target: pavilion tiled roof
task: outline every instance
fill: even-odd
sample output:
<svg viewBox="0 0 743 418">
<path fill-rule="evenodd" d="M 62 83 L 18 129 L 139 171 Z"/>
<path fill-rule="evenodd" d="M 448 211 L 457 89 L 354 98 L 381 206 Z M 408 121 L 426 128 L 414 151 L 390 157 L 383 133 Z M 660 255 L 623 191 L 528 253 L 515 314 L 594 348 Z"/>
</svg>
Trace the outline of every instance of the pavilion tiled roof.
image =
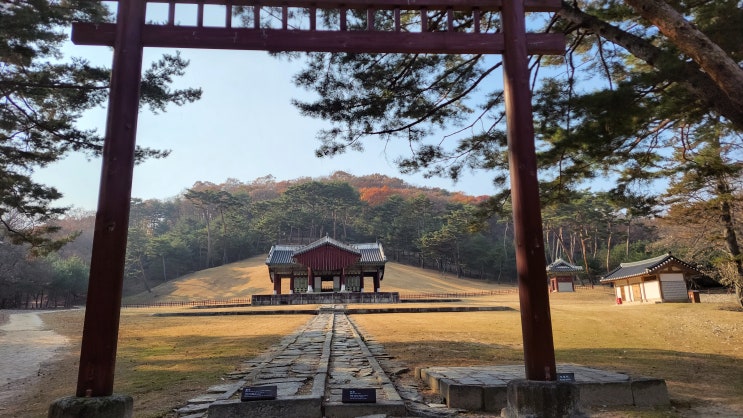
<svg viewBox="0 0 743 418">
<path fill-rule="evenodd" d="M 302 245 L 277 245 L 272 246 L 272 247 L 266 260 L 266 264 L 271 265 L 287 265 L 294 264 L 293 257 L 296 250 L 303 247 Z"/>
<path fill-rule="evenodd" d="M 372 243 L 350 244 L 361 252 L 360 264 L 374 264 L 385 263 L 387 260 L 382 247 L 381 243 Z"/>
<path fill-rule="evenodd" d="M 330 236 L 326 236 L 309 244 L 294 251 L 294 255 L 302 254 L 308 252 L 325 245 L 329 245 L 345 251 L 360 255 L 360 251 L 352 246 L 348 245 L 329 237 Z"/>
<path fill-rule="evenodd" d="M 686 268 L 695 272 L 701 273 L 696 267 L 683 261 L 668 253 L 663 255 L 649 259 L 634 262 L 622 263 L 616 268 L 601 278 L 600 282 L 608 282 L 621 279 L 650 274 L 656 271 L 670 263 L 676 263 Z"/>
<path fill-rule="evenodd" d="M 546 269 L 548 273 L 574 273 L 582 271 L 584 267 L 571 264 L 569 262 L 565 261 L 558 257 L 555 261 L 548 265 Z"/>
<path fill-rule="evenodd" d="M 310 251 L 324 245 L 330 245 L 346 251 L 360 255 L 360 264 L 384 264 L 387 260 L 381 243 L 370 243 L 346 244 L 328 237 L 325 237 L 306 245 L 295 245 L 277 244 L 272 247 L 266 260 L 266 264 L 270 266 L 285 265 L 290 265 L 295 264 L 294 255 L 301 254 Z"/>
</svg>

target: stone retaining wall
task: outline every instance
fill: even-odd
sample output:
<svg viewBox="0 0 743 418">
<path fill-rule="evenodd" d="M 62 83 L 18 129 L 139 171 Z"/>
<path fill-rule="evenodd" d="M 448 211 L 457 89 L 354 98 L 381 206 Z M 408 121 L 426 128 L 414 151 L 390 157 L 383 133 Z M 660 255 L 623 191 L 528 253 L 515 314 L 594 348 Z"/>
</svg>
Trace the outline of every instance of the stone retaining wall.
<svg viewBox="0 0 743 418">
<path fill-rule="evenodd" d="M 252 306 L 289 305 L 320 304 L 331 304 L 372 303 L 400 303 L 399 292 L 371 292 L 367 293 L 357 292 L 324 292 L 320 293 L 302 293 L 275 295 L 252 295 Z"/>
</svg>

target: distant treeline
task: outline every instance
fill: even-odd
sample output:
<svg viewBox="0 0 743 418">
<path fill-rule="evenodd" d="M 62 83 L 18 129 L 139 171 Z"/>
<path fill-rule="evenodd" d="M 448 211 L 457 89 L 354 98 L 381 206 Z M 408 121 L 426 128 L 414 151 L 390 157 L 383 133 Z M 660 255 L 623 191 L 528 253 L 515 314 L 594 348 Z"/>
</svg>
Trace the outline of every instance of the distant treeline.
<svg viewBox="0 0 743 418">
<path fill-rule="evenodd" d="M 278 181 L 269 176 L 246 183 L 231 179 L 221 184 L 199 182 L 179 196 L 165 200 L 132 200 L 126 263 L 125 294 L 147 291 L 159 284 L 191 272 L 221 265 L 266 252 L 276 243 L 306 243 L 326 235 L 348 243 L 381 241 L 389 260 L 441 271 L 448 274 L 504 283 L 515 281 L 515 259 L 512 222 L 507 202 L 498 208 L 484 196 L 474 197 L 439 189 L 413 187 L 398 179 L 376 174 L 357 177 L 339 171 L 328 177 Z M 586 192 L 568 204 L 551 204 L 542 209 L 547 262 L 560 258 L 584 267 L 583 282 L 596 282 L 599 277 L 622 261 L 642 259 L 654 254 L 662 224 L 650 219 L 630 216 L 606 195 Z M 56 221 L 62 233 L 77 232 L 77 238 L 52 256 L 28 259 L 21 247 L 0 246 L 0 308 L 42 308 L 83 303 L 92 238 L 94 213 L 76 212 Z"/>
</svg>

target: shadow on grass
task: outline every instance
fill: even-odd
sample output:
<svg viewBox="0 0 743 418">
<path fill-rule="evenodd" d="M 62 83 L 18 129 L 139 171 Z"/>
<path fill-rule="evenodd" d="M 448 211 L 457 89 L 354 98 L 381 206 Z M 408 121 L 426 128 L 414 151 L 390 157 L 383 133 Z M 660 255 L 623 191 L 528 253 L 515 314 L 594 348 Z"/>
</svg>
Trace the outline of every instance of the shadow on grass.
<svg viewBox="0 0 743 418">
<path fill-rule="evenodd" d="M 739 358 L 722 355 L 693 353 L 680 351 L 624 348 L 583 348 L 579 349 L 559 349 L 555 352 L 557 364 L 570 363 L 594 368 L 623 373 L 636 377 L 644 376 L 664 379 L 669 389 L 669 393 L 675 404 L 696 406 L 711 403 L 740 406 L 740 395 L 743 391 L 743 361 Z M 523 350 L 518 347 L 471 342 L 431 340 L 412 343 L 385 343 L 386 352 L 411 367 L 452 366 L 523 364 Z"/>
<path fill-rule="evenodd" d="M 199 335 L 181 335 L 183 336 L 136 338 L 122 341 L 119 346 L 116 371 L 116 392 L 131 394 L 136 399 L 134 416 L 163 416 L 174 408 L 185 404 L 189 399 L 202 394 L 211 386 L 225 383 L 225 377 L 228 373 L 238 371 L 243 361 L 249 360 L 263 353 L 270 347 L 279 341 L 284 335 L 238 336 L 234 337 Z"/>
<path fill-rule="evenodd" d="M 486 344 L 477 342 L 471 342 L 436 340 L 427 340 L 414 342 L 385 342 L 384 346 L 388 354 L 414 367 L 441 366 L 463 366 L 487 364 L 511 364 L 523 362 L 523 351 L 519 348 L 503 345 Z"/>
<path fill-rule="evenodd" d="M 680 351 L 625 348 L 602 348 L 600 349 L 578 349 L 556 350 L 556 359 L 558 363 L 574 363 L 596 368 L 626 373 L 635 376 L 645 376 L 666 379 L 672 397 L 694 398 L 701 394 L 710 395 L 716 399 L 728 399 L 736 402 L 743 390 L 743 361 L 739 358 L 724 355 L 696 353 Z"/>
</svg>

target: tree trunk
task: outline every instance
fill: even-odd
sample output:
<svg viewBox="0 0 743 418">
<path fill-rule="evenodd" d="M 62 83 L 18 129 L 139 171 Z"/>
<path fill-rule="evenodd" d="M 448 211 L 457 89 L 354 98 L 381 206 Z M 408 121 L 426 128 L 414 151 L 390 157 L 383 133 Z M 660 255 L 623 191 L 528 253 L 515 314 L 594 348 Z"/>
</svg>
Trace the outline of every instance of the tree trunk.
<svg viewBox="0 0 743 418">
<path fill-rule="evenodd" d="M 456 261 L 455 265 L 456 271 L 456 277 L 458 278 L 462 277 L 460 272 L 461 268 L 460 251 L 458 239 L 455 243 L 456 253 L 455 258 L 456 256 Z"/>
<path fill-rule="evenodd" d="M 223 227 L 222 230 L 223 255 L 222 264 L 224 265 L 228 263 L 227 246 L 227 231 L 225 219 L 224 214 L 224 209 L 220 207 L 220 215 Z"/>
<path fill-rule="evenodd" d="M 347 231 L 348 215 L 349 214 L 345 213 L 343 218 L 342 227 L 343 241 L 346 242 L 348 241 Z"/>
<path fill-rule="evenodd" d="M 148 293 L 151 293 L 152 291 L 148 283 L 148 282 L 141 258 L 141 256 L 137 257 L 138 263 L 140 268 L 142 281 Z"/>
<path fill-rule="evenodd" d="M 723 236 L 727 250 L 735 266 L 735 270 L 737 275 L 733 283 L 735 290 L 738 304 L 743 307 L 743 271 L 743 262 L 741 259 L 741 253 L 734 227 L 734 220 L 731 206 L 728 200 L 724 196 L 730 196 L 730 189 L 726 182 L 722 179 L 718 179 L 717 188 L 718 196 L 723 196 L 720 208 L 721 212 L 720 216 L 720 220 L 723 226 Z"/>
<path fill-rule="evenodd" d="M 210 223 L 210 217 L 207 209 L 204 209 L 203 213 L 205 218 L 207 233 L 207 247 L 206 264 L 206 268 L 211 267 L 212 249 L 212 243 Z"/>
<path fill-rule="evenodd" d="M 584 268 L 587 275 L 589 272 L 589 268 L 587 260 L 587 251 L 585 243 L 586 240 L 590 239 L 590 237 L 586 237 L 584 238 L 581 232 L 580 240 L 582 255 L 584 264 Z M 576 276 L 578 277 L 581 284 L 582 285 L 584 285 L 583 281 L 584 280 L 580 279 L 580 276 Z"/>
<path fill-rule="evenodd" d="M 630 237 L 631 223 L 631 219 L 628 219 L 627 226 L 627 230 L 626 234 L 627 234 L 626 242 L 626 246 L 625 253 L 626 257 L 629 257 L 630 249 Z"/>
<path fill-rule="evenodd" d="M 576 250 L 576 234 L 571 232 L 570 237 L 570 242 L 569 255 L 569 259 L 574 259 L 574 255 Z M 573 263 L 574 264 L 572 260 L 571 263 Z"/>
<path fill-rule="evenodd" d="M 609 227 L 609 231 L 607 239 L 607 245 L 606 266 L 606 271 L 609 272 L 610 270 L 610 265 L 611 245 L 612 237 L 611 228 L 611 224 Z"/>
<path fill-rule="evenodd" d="M 337 239 L 336 229 L 337 223 L 337 214 L 336 210 L 333 210 L 332 213 L 332 225 L 333 239 Z"/>
<path fill-rule="evenodd" d="M 642 16 L 656 26 L 662 34 L 669 38 L 680 51 L 692 58 L 737 107 L 743 108 L 743 69 L 717 45 L 676 10 L 663 0 L 627 0 L 626 2 Z"/>
<path fill-rule="evenodd" d="M 507 223 L 506 221 L 503 236 L 503 258 L 507 259 L 508 258 L 507 254 L 508 254 L 507 240 L 509 225 L 508 221 Z"/>
<path fill-rule="evenodd" d="M 587 28 L 607 40 L 626 49 L 633 55 L 661 71 L 666 67 L 673 67 L 675 77 L 673 81 L 677 82 L 705 104 L 727 118 L 738 127 L 743 127 L 743 106 L 737 104 L 709 77 L 703 72 L 699 68 L 695 63 L 669 59 L 673 58 L 647 40 L 643 39 L 573 7 L 564 1 L 558 15 L 580 27 Z M 638 3 L 643 0 L 634 0 Z"/>
<path fill-rule="evenodd" d="M 552 245 L 554 249 L 554 259 L 560 258 L 559 252 L 561 243 L 560 243 L 558 235 L 556 231 L 553 231 L 552 235 L 553 235 L 552 241 L 553 239 L 553 241 Z"/>
<path fill-rule="evenodd" d="M 573 252 L 571 248 L 569 251 L 564 242 L 563 231 L 562 226 L 559 231 L 559 234 L 556 234 L 556 238 L 559 245 L 562 249 L 562 253 L 566 256 L 568 262 L 572 264 L 574 264 Z"/>
</svg>

